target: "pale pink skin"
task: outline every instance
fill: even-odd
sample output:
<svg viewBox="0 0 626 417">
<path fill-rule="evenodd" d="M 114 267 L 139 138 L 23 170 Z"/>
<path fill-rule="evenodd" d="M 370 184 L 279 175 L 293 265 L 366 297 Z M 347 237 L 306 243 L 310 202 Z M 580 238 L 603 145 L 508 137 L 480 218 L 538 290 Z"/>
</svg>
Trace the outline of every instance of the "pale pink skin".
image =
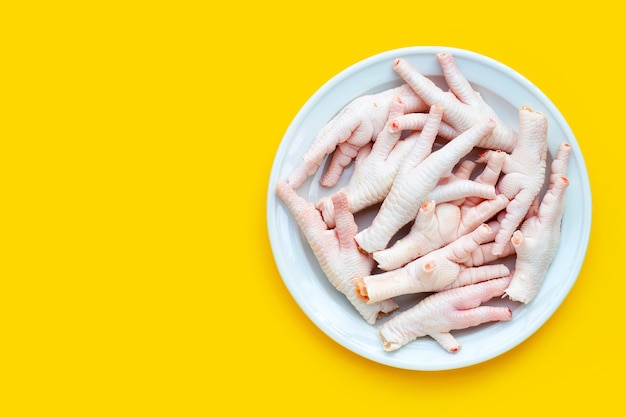
<svg viewBox="0 0 626 417">
<path fill-rule="evenodd" d="M 477 198 L 491 198 L 495 197 L 494 188 L 495 182 L 490 183 L 483 181 L 469 179 L 473 168 L 466 167 L 469 161 L 463 161 L 454 173 L 440 178 L 437 184 L 428 194 L 427 199 L 433 199 L 439 202 L 447 202 L 472 196 L 480 196 Z M 423 130 L 428 120 L 433 115 L 420 113 L 408 113 L 390 121 L 390 131 L 405 130 Z M 419 142 L 410 152 L 415 155 L 407 164 L 418 164 L 432 153 L 434 143 L 433 136 L 428 133 L 423 138 L 417 137 Z M 459 134 L 437 118 L 439 125 L 436 137 L 451 140 Z M 442 112 L 440 106 L 436 105 L 431 108 L 431 112 L 436 113 Z"/>
<path fill-rule="evenodd" d="M 506 207 L 508 200 L 504 195 L 500 194 L 494 200 L 485 200 L 477 206 L 465 207 L 449 203 L 435 204 L 434 199 L 423 204 L 409 233 L 398 241 L 392 246 L 382 251 L 373 252 L 373 257 L 381 270 L 391 270 L 401 267 L 407 263 L 440 248 L 465 235 L 483 222 L 487 220 Z"/>
<path fill-rule="evenodd" d="M 433 200 L 442 203 L 452 202 L 457 205 L 462 201 L 468 198 L 477 198 L 482 200 L 487 199 L 492 199 L 496 197 L 496 193 L 494 185 L 482 183 L 475 180 L 463 179 L 454 174 L 440 179 L 436 186 L 427 194 L 426 201 Z"/>
<path fill-rule="evenodd" d="M 569 160 L 571 153 L 571 146 L 567 143 L 561 143 L 553 160 L 551 164 L 551 170 L 549 180 L 549 186 L 553 186 L 556 182 L 560 180 L 560 177 L 567 177 Z"/>
<path fill-rule="evenodd" d="M 405 161 L 406 155 L 410 153 L 414 155 L 414 160 L 420 161 L 426 158 L 431 152 L 435 136 L 426 134 L 423 138 L 420 131 L 416 131 L 400 141 L 400 136 L 404 130 L 424 129 L 427 119 L 434 116 L 427 114 L 419 114 L 426 117 L 418 124 L 415 120 L 406 118 L 414 114 L 403 114 L 404 105 L 398 97 L 390 106 L 389 118 L 385 128 L 380 132 L 375 141 L 361 148 L 355 160 L 354 170 L 347 185 L 337 191 L 345 193 L 348 199 L 349 208 L 352 213 L 356 213 L 366 208 L 383 201 L 389 192 L 400 165 Z M 494 183 L 488 186 L 482 181 L 469 181 L 469 176 L 462 178 L 456 175 L 439 180 L 438 184 L 429 194 L 429 198 L 435 198 L 439 201 L 445 202 L 470 196 L 479 196 L 492 197 L 495 192 Z M 331 195 L 321 198 L 317 205 L 329 227 L 334 227 L 334 213 Z M 438 111 L 436 106 L 433 111 Z M 438 131 L 441 132 L 441 124 Z"/>
<path fill-rule="evenodd" d="M 401 130 L 422 131 L 428 119 L 428 113 L 406 113 L 406 114 L 399 116 L 395 119 L 390 121 L 389 127 L 391 132 Z M 449 125 L 442 121 L 438 128 L 438 136 L 447 140 L 451 140 L 460 134 Z"/>
<path fill-rule="evenodd" d="M 493 235 L 492 231 L 487 224 L 483 224 L 445 246 L 409 263 L 401 268 L 382 273 L 366 276 L 356 281 L 356 289 L 359 297 L 369 302 L 377 302 L 401 295 L 437 291 L 503 276 L 510 274 L 509 269 L 503 265 L 491 265 L 469 268 L 463 265 L 469 258 L 472 252 Z"/>
<path fill-rule="evenodd" d="M 464 198 L 454 203 L 438 203 L 434 200 L 430 200 L 422 205 L 408 234 L 397 241 L 391 247 L 381 251 L 374 252 L 373 256 L 377 263 L 379 268 L 386 270 L 396 269 L 415 259 L 444 246 L 475 229 L 479 225 L 492 217 L 505 208 L 510 200 L 500 193 L 495 199 L 489 200 L 473 197 Z M 483 171 L 476 179 L 476 183 L 493 186 L 497 181 L 504 159 L 503 153 L 494 153 L 494 156 L 485 167 Z M 460 168 L 466 167 L 463 176 L 471 174 L 468 164 L 463 164 Z M 460 173 L 456 174 L 455 179 L 451 184 L 458 184 Z"/>
<path fill-rule="evenodd" d="M 349 103 L 331 120 L 320 131 L 309 148 L 303 156 L 301 161 L 288 178 L 287 182 L 294 189 L 299 188 L 306 179 L 317 171 L 327 155 L 334 153 L 328 168 L 321 180 L 322 186 L 331 187 L 337 183 L 344 169 L 353 159 L 361 148 L 373 140 L 384 127 L 388 117 L 390 104 L 398 97 L 403 101 L 406 112 L 416 112 L 428 109 L 426 105 L 407 84 L 375 94 L 362 96 Z"/>
<path fill-rule="evenodd" d="M 433 200 L 437 202 L 452 202 L 455 204 L 459 204 L 470 196 L 469 195 L 455 198 L 452 196 L 448 196 L 447 189 L 462 188 L 466 187 L 462 183 L 471 183 L 476 185 L 481 183 L 476 181 L 471 181 L 470 178 L 476 166 L 476 164 L 472 161 L 467 159 L 462 161 L 451 175 L 440 179 L 436 187 L 429 194 L 428 200 Z"/>
<path fill-rule="evenodd" d="M 547 118 L 544 114 L 535 111 L 523 105 L 519 110 L 519 133 L 517 143 L 514 150 L 506 156 L 502 170 L 503 174 L 497 185 L 497 190 L 509 198 L 510 200 L 493 248 L 494 254 L 499 254 L 507 244 L 514 232 L 524 219 L 538 197 L 545 181 L 547 150 L 547 135 L 548 123 Z"/>
<path fill-rule="evenodd" d="M 508 276 L 435 293 L 425 298 L 415 306 L 395 316 L 378 328 L 378 334 L 384 350 L 389 351 L 396 350 L 416 339 L 425 336 L 430 336 L 442 346 L 448 352 L 455 353 L 461 348 L 461 344 L 451 335 L 450 330 L 470 328 L 487 322 L 500 321 L 508 321 L 513 317 L 510 309 L 505 307 L 485 306 L 481 304 L 493 298 L 501 296 L 512 279 Z"/>
<path fill-rule="evenodd" d="M 484 265 L 510 256 L 515 254 L 515 248 L 510 241 L 501 254 L 493 255 L 492 248 L 495 242 L 493 241 L 500 227 L 500 220 L 492 220 L 488 224 L 492 230 L 492 234 L 486 241 L 486 243 L 481 244 L 478 248 L 471 253 L 470 256 L 463 264 L 468 267 Z M 501 219 L 505 212 L 500 212 L 496 217 L 497 219 Z"/>
<path fill-rule="evenodd" d="M 478 122 L 486 118 L 496 120 L 496 126 L 491 135 L 482 139 L 476 146 L 484 148 L 509 152 L 514 149 L 517 135 L 515 131 L 500 120 L 495 112 L 472 87 L 457 67 L 452 55 L 446 52 L 436 54 L 450 91 L 446 93 L 402 58 L 398 59 L 394 62 L 393 68 L 406 83 L 410 85 L 421 99 L 429 105 L 440 104 L 444 107 L 444 121 L 458 132 L 463 132 Z"/>
<path fill-rule="evenodd" d="M 380 303 L 368 304 L 356 296 L 355 280 L 370 273 L 374 265 L 373 260 L 358 249 L 354 241 L 357 228 L 353 215 L 348 210 L 345 194 L 339 193 L 333 197 L 336 215 L 336 225 L 335 229 L 329 229 L 315 206 L 298 195 L 295 190 L 283 180 L 279 180 L 276 189 L 277 194 L 289 209 L 310 246 L 324 273 L 334 287 L 346 296 L 349 301 L 369 324 L 374 324 L 376 319 L 397 309 L 398 305 L 391 299 Z"/>
<path fill-rule="evenodd" d="M 494 152 L 487 152 L 485 151 L 480 154 L 477 162 L 484 163 L 486 164 L 483 170 L 475 180 L 478 183 L 492 185 L 496 185 L 499 180 L 506 157 L 506 153 L 499 150 Z M 484 201 L 482 198 L 475 196 L 473 197 L 469 197 L 458 203 L 466 207 L 476 206 Z"/>
<path fill-rule="evenodd" d="M 549 267 L 558 248 L 560 239 L 561 223 L 564 208 L 565 192 L 569 182 L 566 176 L 567 172 L 567 163 L 571 149 L 568 144 L 562 144 L 551 166 L 551 175 L 548 190 L 542 200 L 537 213 L 528 217 L 513 235 L 511 240 L 516 252 L 515 270 L 511 284 L 506 291 L 506 295 L 513 300 L 526 304 L 533 300 L 544 282 Z"/>
<path fill-rule="evenodd" d="M 484 120 L 461 134 L 437 151 L 433 152 L 421 162 L 413 163 L 410 154 L 398 171 L 388 195 L 383 202 L 379 211 L 369 227 L 358 233 L 355 238 L 360 248 L 370 253 L 385 249 L 393 236 L 405 225 L 415 218 L 421 205 L 426 201 L 430 192 L 434 189 L 441 178 L 450 176 L 455 165 L 474 148 L 477 142 L 491 133 L 496 123 L 492 120 Z M 439 123 L 428 133 L 435 136 Z M 441 116 L 440 107 L 436 105 L 430 109 L 437 108 L 437 114 Z M 495 190 L 491 197 L 495 198 Z M 426 134 L 427 128 L 421 134 Z"/>
<path fill-rule="evenodd" d="M 382 201 L 388 193 L 398 168 L 419 136 L 413 135 L 400 141 L 402 131 L 398 129 L 391 129 L 392 125 L 397 117 L 402 115 L 404 111 L 404 104 L 398 96 L 389 106 L 389 114 L 386 126 L 381 131 L 374 142 L 368 144 L 361 148 L 355 160 L 354 170 L 346 186 L 340 188 L 337 192 L 342 192 L 346 194 L 350 212 L 355 213 L 365 208 L 378 203 Z M 335 223 L 334 207 L 331 196 L 320 198 L 317 207 L 322 213 L 324 219 L 329 227 L 334 227 Z"/>
</svg>

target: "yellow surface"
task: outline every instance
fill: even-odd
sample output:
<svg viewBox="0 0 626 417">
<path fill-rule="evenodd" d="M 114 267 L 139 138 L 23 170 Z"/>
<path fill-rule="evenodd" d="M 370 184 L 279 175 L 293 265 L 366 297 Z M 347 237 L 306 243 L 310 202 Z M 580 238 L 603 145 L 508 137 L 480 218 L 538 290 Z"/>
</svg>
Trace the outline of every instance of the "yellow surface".
<svg viewBox="0 0 626 417">
<path fill-rule="evenodd" d="M 286 3 L 178 2 L 46 2 L 19 2 L 19 8 L 3 5 L 0 15 L 1 53 L 0 124 L 2 201 L 0 319 L 0 416 L 249 415 L 259 412 L 324 415 L 560 415 L 574 411 L 612 416 L 623 410 L 624 332 L 622 308 L 626 286 L 622 270 L 624 134 L 622 49 L 623 15 L 603 1 L 561 8 L 544 1 L 507 2 L 337 2 Z M 265 197 L 273 157 L 292 118 L 311 95 L 330 78 L 351 64 L 386 50 L 415 45 L 445 45 L 472 50 L 493 57 L 522 73 L 552 99 L 570 124 L 583 151 L 591 180 L 594 213 L 590 246 L 580 276 L 565 302 L 543 328 L 515 349 L 489 362 L 463 369 L 440 372 L 405 371 L 372 363 L 339 346 L 314 326 L 293 301 L 275 267 L 265 225 Z"/>
</svg>

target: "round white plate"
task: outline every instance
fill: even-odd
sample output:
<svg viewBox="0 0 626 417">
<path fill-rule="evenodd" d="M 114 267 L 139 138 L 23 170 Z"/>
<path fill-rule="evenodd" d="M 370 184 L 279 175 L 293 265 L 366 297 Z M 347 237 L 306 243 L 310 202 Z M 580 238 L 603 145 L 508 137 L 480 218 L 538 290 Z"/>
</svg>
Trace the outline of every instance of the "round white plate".
<svg viewBox="0 0 626 417">
<path fill-rule="evenodd" d="M 468 366 L 491 359 L 515 347 L 541 327 L 561 304 L 578 277 L 588 245 L 591 225 L 591 196 L 589 180 L 582 154 L 571 129 L 556 107 L 537 87 L 512 69 L 492 59 L 469 51 L 444 47 L 411 47 L 385 52 L 364 60 L 344 70 L 321 87 L 306 103 L 289 126 L 277 151 L 270 176 L 267 200 L 267 219 L 270 241 L 277 266 L 287 288 L 307 316 L 331 338 L 349 350 L 378 363 L 411 370 L 442 370 Z M 420 338 L 393 352 L 384 352 L 374 326 L 367 324 L 343 295 L 333 288 L 323 273 L 291 214 L 274 193 L 277 181 L 288 177 L 319 131 L 339 110 L 358 96 L 382 91 L 400 85 L 402 81 L 392 68 L 393 60 L 402 56 L 418 70 L 441 86 L 442 74 L 435 53 L 446 50 L 453 55 L 460 70 L 504 121 L 517 129 L 518 107 L 526 105 L 547 115 L 549 126 L 549 161 L 562 141 L 569 143 L 572 149 L 568 169 L 569 184 L 562 223 L 561 242 L 540 292 L 527 306 L 504 299 L 492 300 L 493 304 L 510 306 L 514 318 L 507 322 L 490 323 L 452 333 L 463 346 L 457 353 L 448 353 L 429 337 Z M 325 189 L 320 186 L 321 169 L 297 190 L 300 195 L 313 202 L 337 189 Z M 420 298 L 405 296 L 399 299 L 401 310 L 413 305 Z M 350 172 L 348 168 L 338 186 L 344 185 Z M 357 216 L 357 223 L 371 221 Z"/>
</svg>

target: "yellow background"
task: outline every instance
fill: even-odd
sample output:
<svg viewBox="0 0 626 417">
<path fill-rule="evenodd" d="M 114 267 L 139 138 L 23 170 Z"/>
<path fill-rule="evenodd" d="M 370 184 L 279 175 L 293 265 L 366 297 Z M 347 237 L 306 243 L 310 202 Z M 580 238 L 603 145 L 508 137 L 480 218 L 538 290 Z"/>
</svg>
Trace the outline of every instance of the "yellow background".
<svg viewBox="0 0 626 417">
<path fill-rule="evenodd" d="M 19 8 L 3 4 L 0 16 L 0 142 L 1 226 L 0 279 L 0 416 L 247 415 L 259 413 L 330 415 L 501 415 L 562 415 L 576 411 L 608 416 L 623 410 L 624 336 L 623 218 L 624 96 L 622 56 L 623 14 L 602 1 L 559 7 L 545 1 L 505 2 L 262 2 L 158 2 L 20 2 Z M 316 327 L 293 301 L 274 265 L 265 222 L 265 200 L 272 159 L 290 122 L 307 99 L 332 76 L 362 59 L 387 50 L 414 45 L 446 45 L 483 53 L 517 70 L 547 94 L 569 122 L 584 154 L 593 193 L 592 235 L 581 275 L 563 305 L 538 332 L 514 349 L 490 361 L 464 369 L 439 372 L 404 371 L 373 363 L 339 346 Z"/>
</svg>

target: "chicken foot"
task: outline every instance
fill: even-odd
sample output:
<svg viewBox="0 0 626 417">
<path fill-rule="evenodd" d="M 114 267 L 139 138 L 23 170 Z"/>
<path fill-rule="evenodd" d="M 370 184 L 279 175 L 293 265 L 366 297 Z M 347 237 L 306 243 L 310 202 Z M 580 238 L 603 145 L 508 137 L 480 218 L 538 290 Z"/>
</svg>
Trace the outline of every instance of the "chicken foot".
<svg viewBox="0 0 626 417">
<path fill-rule="evenodd" d="M 283 180 L 279 180 L 276 189 L 277 194 L 286 205 L 292 214 L 310 246 L 322 270 L 333 286 L 343 294 L 369 324 L 374 324 L 379 317 L 395 310 L 399 306 L 392 300 L 387 300 L 380 303 L 368 304 L 356 296 L 355 279 L 368 274 L 373 270 L 374 263 L 372 259 L 358 250 L 353 238 L 358 229 L 353 216 L 348 209 L 345 194 L 339 193 L 333 197 L 336 215 L 336 225 L 335 229 L 329 229 L 315 206 L 298 195 L 294 189 Z"/>
<path fill-rule="evenodd" d="M 496 123 L 490 119 L 478 123 L 452 140 L 419 163 L 411 163 L 410 154 L 398 171 L 388 195 L 383 202 L 379 211 L 369 227 L 356 234 L 355 238 L 360 248 L 369 253 L 385 249 L 388 243 L 398 230 L 415 218 L 421 205 L 425 202 L 428 195 L 435 187 L 441 178 L 451 175 L 452 170 L 459 161 L 472 150 L 478 141 L 490 134 Z M 435 136 L 440 121 L 435 120 L 428 134 Z M 427 134 L 428 123 L 422 134 Z M 436 104 L 433 108 L 441 108 Z"/>
<path fill-rule="evenodd" d="M 482 224 L 471 232 L 455 240 L 447 245 L 409 263 L 401 268 L 357 279 L 356 286 L 357 293 L 360 298 L 369 302 L 377 302 L 395 297 L 400 295 L 427 292 L 440 291 L 447 288 L 465 285 L 470 283 L 504 276 L 510 273 L 509 269 L 503 265 L 489 265 L 478 267 L 467 267 L 462 265 L 479 246 L 492 236 L 492 231 L 487 224 Z"/>
<path fill-rule="evenodd" d="M 506 295 L 513 300 L 527 304 L 536 296 L 545 278 L 547 271 L 558 248 L 560 240 L 561 224 L 564 208 L 565 192 L 569 182 L 567 176 L 567 163 L 571 150 L 570 146 L 566 143 L 561 144 L 551 167 L 551 174 L 549 187 L 541 202 L 537 214 L 525 219 L 519 230 L 515 231 L 511 239 L 516 252 L 515 270 L 510 286 L 506 290 Z"/>
<path fill-rule="evenodd" d="M 502 225 L 495 239 L 494 254 L 499 254 L 510 239 L 514 232 L 524 219 L 538 197 L 545 181 L 547 152 L 547 135 L 548 123 L 547 118 L 544 114 L 534 111 L 525 105 L 519 109 L 519 121 L 520 125 L 517 143 L 514 150 L 510 154 L 506 154 L 502 170 L 503 174 L 496 187 L 498 191 L 511 200 L 506 209 L 506 214 L 502 220 Z"/>
<path fill-rule="evenodd" d="M 437 103 L 444 107 L 444 121 L 459 133 L 465 131 L 479 121 L 488 118 L 495 120 L 496 125 L 491 135 L 484 138 L 476 145 L 480 147 L 495 150 L 511 151 L 515 148 L 517 134 L 511 127 L 501 121 L 495 112 L 471 86 L 469 82 L 460 72 L 452 55 L 445 52 L 437 53 L 437 58 L 443 71 L 444 77 L 450 89 L 447 93 L 433 83 L 430 79 L 423 75 L 401 57 L 392 64 L 394 69 L 406 83 L 410 85 L 421 99 L 430 105 Z"/>
<path fill-rule="evenodd" d="M 502 295 L 512 279 L 508 276 L 435 293 L 425 298 L 415 306 L 395 316 L 378 328 L 378 335 L 385 351 L 393 351 L 398 349 L 419 337 L 430 336 L 448 352 L 455 353 L 461 348 L 461 344 L 451 335 L 450 331 L 477 326 L 483 323 L 497 321 L 509 321 L 512 317 L 512 311 L 506 307 L 486 306 L 481 304 L 491 299 Z"/>
<path fill-rule="evenodd" d="M 426 202 L 421 206 L 409 233 L 397 241 L 390 247 L 381 251 L 374 252 L 373 256 L 379 267 L 384 270 L 392 270 L 400 267 L 413 260 L 442 247 L 473 230 L 482 223 L 488 220 L 506 207 L 509 201 L 504 195 L 500 194 L 494 199 L 488 200 L 473 196 L 461 199 L 460 204 L 454 203 L 437 203 L 432 199 Z M 503 162 L 503 153 L 493 153 L 494 157 L 489 160 L 483 171 L 474 181 L 478 184 L 494 186 L 497 181 Z M 471 174 L 466 171 L 463 176 Z"/>
<path fill-rule="evenodd" d="M 405 106 L 405 112 L 416 112 L 428 109 L 427 105 L 419 98 L 411 88 L 404 84 L 403 85 L 375 94 L 360 96 L 349 103 L 321 129 L 297 166 L 287 179 L 288 184 L 295 189 L 299 188 L 306 179 L 317 171 L 326 156 L 335 152 L 328 167 L 321 180 L 322 186 L 331 187 L 335 185 L 344 169 L 354 157 L 360 148 L 374 139 L 383 128 L 387 119 L 390 104 L 396 97 L 400 97 Z"/>
</svg>

